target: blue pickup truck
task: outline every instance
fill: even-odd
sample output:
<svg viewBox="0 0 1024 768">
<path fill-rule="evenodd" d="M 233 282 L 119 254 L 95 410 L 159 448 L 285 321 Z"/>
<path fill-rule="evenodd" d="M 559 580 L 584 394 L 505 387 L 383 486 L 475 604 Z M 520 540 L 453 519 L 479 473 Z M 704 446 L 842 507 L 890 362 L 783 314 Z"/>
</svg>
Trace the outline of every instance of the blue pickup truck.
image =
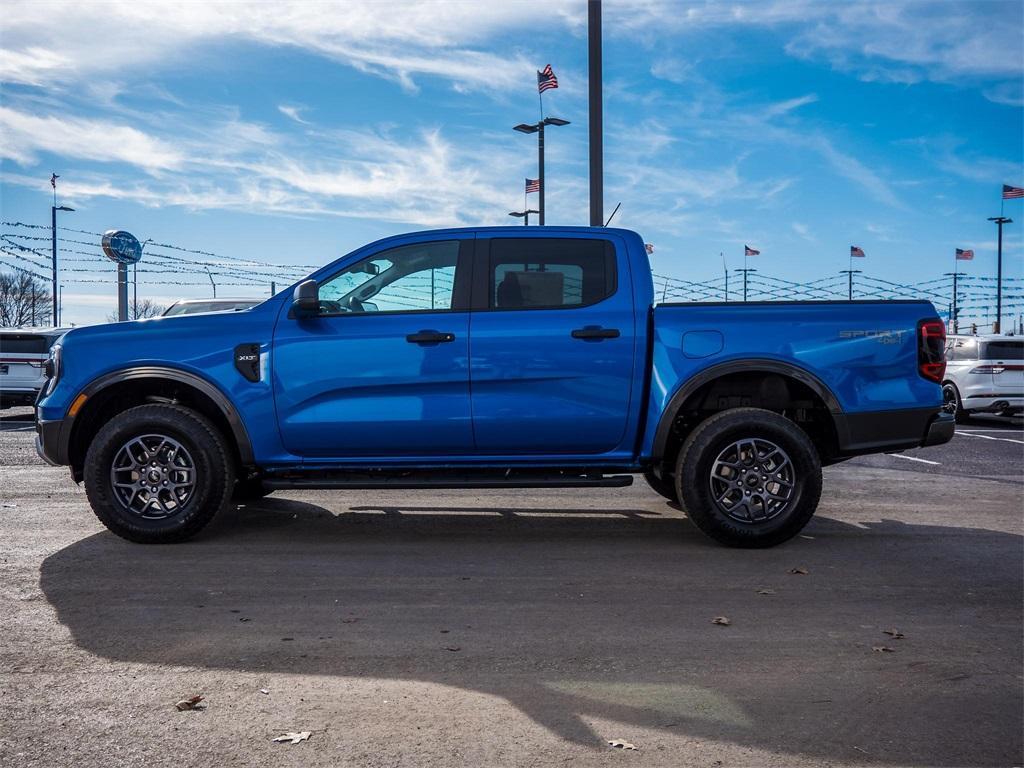
<svg viewBox="0 0 1024 768">
<path fill-rule="evenodd" d="M 357 249 L 255 307 L 234 313 L 189 315 L 73 329 L 53 349 L 37 408 L 37 450 L 52 464 L 68 465 L 100 520 L 114 533 L 136 542 L 177 542 L 195 534 L 232 500 L 257 498 L 279 489 L 617 487 L 641 473 L 655 491 L 680 505 L 703 532 L 729 546 L 766 547 L 788 540 L 804 527 L 819 504 L 823 467 L 856 455 L 944 443 L 953 436 L 954 418 L 943 410 L 944 326 L 927 301 L 656 304 L 650 267 L 642 238 L 624 229 L 575 227 L 443 229 L 391 237 Z"/>
</svg>

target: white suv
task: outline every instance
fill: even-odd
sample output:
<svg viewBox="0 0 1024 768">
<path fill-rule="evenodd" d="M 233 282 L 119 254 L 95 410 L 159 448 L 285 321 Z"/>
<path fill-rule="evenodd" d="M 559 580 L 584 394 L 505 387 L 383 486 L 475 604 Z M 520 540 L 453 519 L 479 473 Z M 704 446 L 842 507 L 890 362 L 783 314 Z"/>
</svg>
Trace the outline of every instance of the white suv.
<svg viewBox="0 0 1024 768">
<path fill-rule="evenodd" d="M 947 338 L 946 355 L 947 362 L 943 392 L 947 410 L 954 413 L 958 422 L 965 421 L 972 413 L 992 413 L 1010 415 L 1024 411 L 1024 338 L 998 335 L 975 336 L 971 335 L 952 335 Z"/>
<path fill-rule="evenodd" d="M 44 367 L 52 346 L 69 328 L 2 328 L 0 332 L 0 409 L 21 405 L 34 405 L 38 393 L 45 381 Z"/>
</svg>

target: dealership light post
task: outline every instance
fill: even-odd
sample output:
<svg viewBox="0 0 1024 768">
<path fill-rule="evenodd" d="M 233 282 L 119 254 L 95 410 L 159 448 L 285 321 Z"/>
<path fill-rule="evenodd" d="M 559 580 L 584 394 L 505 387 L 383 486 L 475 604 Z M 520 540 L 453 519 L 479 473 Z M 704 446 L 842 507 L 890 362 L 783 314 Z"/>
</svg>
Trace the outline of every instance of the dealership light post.
<svg viewBox="0 0 1024 768">
<path fill-rule="evenodd" d="M 529 226 L 529 214 L 539 214 L 539 211 L 535 209 L 527 209 L 523 211 L 517 211 L 509 212 L 509 216 L 520 218 L 524 218 L 524 226 Z"/>
<path fill-rule="evenodd" d="M 590 226 L 602 226 L 603 217 L 603 113 L 602 74 L 602 11 L 601 0 L 588 0 L 588 99 L 589 121 L 589 170 Z"/>
<path fill-rule="evenodd" d="M 57 261 L 57 235 L 56 220 L 58 211 L 67 212 L 73 212 L 74 209 L 63 205 L 56 206 L 56 196 L 54 204 L 51 206 L 52 246 L 52 318 L 54 327 L 59 327 L 60 314 L 58 290 Z"/>
<path fill-rule="evenodd" d="M 535 124 L 521 124 L 514 126 L 514 130 L 527 134 L 538 133 L 538 160 L 539 198 L 538 205 L 539 211 L 538 215 L 539 225 L 543 226 L 545 222 L 545 195 L 546 191 L 544 157 L 544 130 L 546 125 L 559 126 L 569 125 L 570 121 L 558 118 L 547 117 Z"/>
<path fill-rule="evenodd" d="M 755 268 L 746 268 L 733 270 L 743 275 L 743 301 L 746 302 L 748 294 L 748 274 L 757 271 Z"/>
<path fill-rule="evenodd" d="M 847 269 L 849 270 L 841 270 L 839 274 L 847 274 L 848 278 L 848 300 L 852 301 L 853 297 L 853 275 L 861 273 L 863 271 L 859 270 Z"/>
<path fill-rule="evenodd" d="M 995 333 L 1001 333 L 1002 287 L 1002 256 L 1003 228 L 1004 224 L 1012 223 L 1012 219 L 1002 216 L 998 217 L 989 217 L 988 220 L 996 223 L 998 228 L 997 263 L 997 300 L 996 319 L 993 331 Z"/>
</svg>

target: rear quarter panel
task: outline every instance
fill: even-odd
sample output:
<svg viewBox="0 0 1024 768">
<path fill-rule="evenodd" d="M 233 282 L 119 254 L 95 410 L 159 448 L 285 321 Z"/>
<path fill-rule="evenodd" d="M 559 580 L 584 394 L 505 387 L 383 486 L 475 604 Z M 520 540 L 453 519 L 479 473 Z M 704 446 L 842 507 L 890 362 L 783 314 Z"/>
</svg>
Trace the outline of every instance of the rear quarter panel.
<svg viewBox="0 0 1024 768">
<path fill-rule="evenodd" d="M 937 316 L 929 302 L 831 303 L 726 304 L 658 305 L 653 311 L 652 379 L 644 439 L 644 455 L 649 455 L 659 420 L 674 394 L 696 374 L 722 363 L 750 359 L 769 359 L 793 365 L 816 377 L 831 391 L 846 414 L 942 406 L 941 386 L 922 378 L 917 371 L 917 321 Z M 686 346 L 690 356 L 683 352 L 683 335 L 694 331 L 711 331 L 696 336 L 702 343 Z M 721 344 L 708 345 L 705 339 L 721 333 Z"/>
</svg>

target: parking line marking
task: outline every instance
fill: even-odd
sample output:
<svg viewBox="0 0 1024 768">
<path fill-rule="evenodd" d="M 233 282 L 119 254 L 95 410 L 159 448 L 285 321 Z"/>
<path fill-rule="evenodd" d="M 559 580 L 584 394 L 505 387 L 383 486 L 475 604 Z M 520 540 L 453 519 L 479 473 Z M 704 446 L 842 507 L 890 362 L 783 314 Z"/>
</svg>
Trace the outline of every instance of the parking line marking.
<svg viewBox="0 0 1024 768">
<path fill-rule="evenodd" d="M 905 455 L 893 453 L 887 453 L 886 455 L 891 457 L 903 459 L 936 466 L 941 465 L 940 462 L 933 461 Z"/>
<path fill-rule="evenodd" d="M 1018 444 L 1024 445 L 1024 440 L 1018 440 L 1006 438 L 999 438 L 986 435 L 968 432 L 957 432 L 957 434 L 964 436 L 970 436 L 988 440 L 1008 442 Z"/>
</svg>

